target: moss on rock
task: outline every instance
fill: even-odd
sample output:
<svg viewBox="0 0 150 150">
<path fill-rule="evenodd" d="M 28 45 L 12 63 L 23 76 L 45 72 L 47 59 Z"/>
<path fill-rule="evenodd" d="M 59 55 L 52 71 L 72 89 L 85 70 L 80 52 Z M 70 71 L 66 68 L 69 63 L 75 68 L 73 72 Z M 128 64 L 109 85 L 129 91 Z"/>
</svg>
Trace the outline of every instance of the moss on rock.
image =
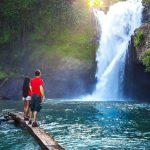
<svg viewBox="0 0 150 150">
<path fill-rule="evenodd" d="M 0 71 L 0 79 L 7 77 L 9 75 L 7 73 L 1 70 Z"/>
<path fill-rule="evenodd" d="M 143 4 L 144 3 L 148 5 L 150 5 L 150 0 L 143 0 Z"/>
<path fill-rule="evenodd" d="M 139 65 L 140 63 L 145 65 L 147 63 L 145 61 L 147 60 L 144 61 L 145 63 L 143 63 L 143 61 L 144 57 L 147 56 L 147 51 L 150 47 L 150 24 L 148 23 L 144 23 L 141 27 L 135 30 L 135 33 L 133 37 L 134 53 L 133 59 L 134 57 L 134 62 L 138 63 Z"/>
<path fill-rule="evenodd" d="M 139 44 L 141 44 L 144 37 L 144 35 L 142 31 L 140 30 L 139 29 L 136 33 L 135 31 L 134 42 L 135 47 L 139 46 Z"/>
<path fill-rule="evenodd" d="M 146 55 L 142 57 L 142 61 L 143 63 L 146 67 L 145 71 L 146 70 L 148 73 L 150 70 L 150 48 L 146 50 L 145 54 Z"/>
</svg>

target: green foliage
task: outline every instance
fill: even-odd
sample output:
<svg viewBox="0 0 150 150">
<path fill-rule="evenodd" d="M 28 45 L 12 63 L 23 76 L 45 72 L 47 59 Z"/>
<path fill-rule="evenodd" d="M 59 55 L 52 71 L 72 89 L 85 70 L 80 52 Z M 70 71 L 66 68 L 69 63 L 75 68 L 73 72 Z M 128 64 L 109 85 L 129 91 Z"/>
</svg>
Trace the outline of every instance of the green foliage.
<svg viewBox="0 0 150 150">
<path fill-rule="evenodd" d="M 139 45 L 143 39 L 144 37 L 143 32 L 141 31 L 137 31 L 135 35 L 134 40 L 135 47 L 139 46 Z"/>
<path fill-rule="evenodd" d="M 0 79 L 7 77 L 9 75 L 7 73 L 1 70 L 0 71 Z"/>
<path fill-rule="evenodd" d="M 2 79 L 8 77 L 17 77 L 18 76 L 19 78 L 20 74 L 18 73 L 17 73 L 10 71 L 12 72 L 7 72 L 3 70 L 0 70 L 0 79 Z"/>
<path fill-rule="evenodd" d="M 0 33 L 1 31 L 0 36 L 1 34 L 0 39 L 0 44 L 8 43 L 11 39 L 11 33 L 8 31 L 4 31 L 3 29 L 3 33 L 1 30 Z"/>
<path fill-rule="evenodd" d="M 150 49 L 146 50 L 146 53 L 142 60 L 143 63 L 146 67 L 146 71 L 149 72 L 150 72 Z"/>
<path fill-rule="evenodd" d="M 150 0 L 144 0 L 145 3 L 149 5 L 150 5 Z"/>
<path fill-rule="evenodd" d="M 71 4 L 67 4 L 65 3 L 62 9 L 62 13 L 57 15 L 54 12 L 58 12 L 57 8 L 60 4 L 56 5 L 58 6 L 53 8 L 46 10 L 46 8 L 41 10 L 41 15 L 42 13 L 46 14 L 41 16 L 43 16 L 40 20 L 39 24 L 37 24 L 36 23 L 34 32 L 31 32 L 30 35 L 31 38 L 34 42 L 34 49 L 38 49 L 34 53 L 32 57 L 39 57 L 45 53 L 49 53 L 46 55 L 51 55 L 52 53 L 56 53 L 60 55 L 62 57 L 74 57 L 81 60 L 92 61 L 91 57 L 95 51 L 95 47 L 92 43 L 92 39 L 94 34 L 95 34 L 95 30 L 91 21 L 91 15 L 88 8 L 81 8 L 78 6 L 72 6 Z M 51 7 L 47 5 L 46 7 L 50 8 Z M 57 9 L 54 11 L 54 8 Z M 64 0 L 63 3 L 65 2 Z"/>
<path fill-rule="evenodd" d="M 8 1 L 4 1 L 0 2 L 0 23 L 1 21 L 0 26 L 0 44 L 10 43 L 11 41 L 21 37 L 24 33 L 26 29 L 32 26 L 32 21 L 29 18 L 31 14 L 33 8 L 31 7 L 35 6 L 33 4 L 35 3 L 34 0 L 6 0 Z M 29 22 L 31 21 L 31 23 Z"/>
<path fill-rule="evenodd" d="M 42 55 L 44 54 L 42 53 L 47 53 L 48 57 L 49 56 L 53 53 L 57 53 L 58 54 L 62 57 L 72 57 L 76 58 L 80 60 L 92 61 L 91 56 L 93 56 L 93 53 L 95 53 L 95 46 L 92 45 L 91 42 L 92 33 L 85 32 L 91 29 L 87 28 L 86 30 L 81 27 L 81 31 L 79 30 L 71 30 L 67 29 L 63 31 L 59 32 L 61 33 L 55 32 L 53 34 L 53 40 L 48 37 L 45 37 L 45 40 L 43 41 L 39 44 L 35 44 L 35 49 L 37 49 L 37 50 L 33 55 L 33 57 L 38 57 Z"/>
<path fill-rule="evenodd" d="M 11 62 L 14 62 L 9 64 L 9 69 L 13 72 L 15 68 L 19 73 L 20 66 L 20 62 L 25 61 L 22 59 L 26 58 L 25 62 L 30 62 L 30 59 L 34 63 L 38 58 L 43 60 L 44 59 L 50 60 L 52 56 L 59 56 L 63 59 L 65 57 L 72 57 L 77 59 L 86 61 L 90 62 L 95 59 L 90 58 L 95 55 L 95 47 L 92 43 L 92 39 L 95 34 L 95 30 L 97 30 L 93 28 L 94 25 L 89 8 L 84 5 L 79 5 L 83 3 L 81 2 L 73 3 L 73 0 L 12 0 L 8 0 L 0 2 L 0 7 L 3 9 L 0 9 L 0 48 L 7 47 L 4 49 L 10 48 L 9 54 L 7 54 L 3 51 L 0 56 L 5 62 L 5 58 L 10 58 Z M 6 69 L 7 67 L 7 63 L 4 63 Z M 12 67 L 10 66 L 12 63 Z"/>
</svg>

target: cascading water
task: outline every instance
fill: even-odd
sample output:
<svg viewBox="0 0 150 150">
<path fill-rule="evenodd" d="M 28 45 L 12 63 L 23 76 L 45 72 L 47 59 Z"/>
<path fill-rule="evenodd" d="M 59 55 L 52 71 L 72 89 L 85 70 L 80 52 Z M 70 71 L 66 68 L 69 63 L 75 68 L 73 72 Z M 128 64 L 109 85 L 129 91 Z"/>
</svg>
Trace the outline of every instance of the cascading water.
<svg viewBox="0 0 150 150">
<path fill-rule="evenodd" d="M 107 14 L 104 14 L 104 11 L 94 10 L 94 13 L 98 22 L 99 28 L 101 32 L 101 37 L 99 41 L 99 47 L 97 51 L 96 62 L 97 60 L 97 74 L 96 72 L 97 83 L 95 91 L 92 96 L 93 97 L 97 99 L 108 100 L 116 100 L 121 98 L 121 91 L 124 72 L 125 60 L 126 53 L 128 48 L 128 44 L 135 29 L 140 26 L 141 22 L 142 14 L 142 8 L 143 10 L 142 2 L 137 0 L 129 0 L 127 1 L 119 2 L 110 7 L 110 8 Z"/>
</svg>

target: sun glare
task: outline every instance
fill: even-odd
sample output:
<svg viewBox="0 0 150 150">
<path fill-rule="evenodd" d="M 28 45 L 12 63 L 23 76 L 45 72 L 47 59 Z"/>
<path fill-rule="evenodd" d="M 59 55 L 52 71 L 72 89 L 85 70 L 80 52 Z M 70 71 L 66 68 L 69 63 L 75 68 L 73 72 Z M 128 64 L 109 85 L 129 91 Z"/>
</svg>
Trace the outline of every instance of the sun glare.
<svg viewBox="0 0 150 150">
<path fill-rule="evenodd" d="M 88 6 L 94 8 L 101 8 L 102 7 L 104 3 L 103 4 L 103 0 L 88 0 Z"/>
</svg>

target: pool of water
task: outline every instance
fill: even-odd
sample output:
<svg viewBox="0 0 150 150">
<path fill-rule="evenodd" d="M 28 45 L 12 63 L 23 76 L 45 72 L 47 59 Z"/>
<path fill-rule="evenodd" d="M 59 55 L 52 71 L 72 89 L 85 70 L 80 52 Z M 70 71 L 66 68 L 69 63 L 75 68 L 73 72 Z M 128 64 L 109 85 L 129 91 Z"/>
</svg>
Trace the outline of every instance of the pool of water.
<svg viewBox="0 0 150 150">
<path fill-rule="evenodd" d="M 58 101 L 50 100 L 43 104 L 43 108 L 39 115 L 39 119 L 40 127 L 44 128 L 48 134 L 53 135 L 60 145 L 61 145 L 67 150 L 131 150 L 135 149 L 142 150 L 146 150 L 150 148 L 150 104 L 143 103 L 129 102 L 100 102 L 62 101 Z M 38 145 L 34 139 L 30 136 L 26 130 L 14 126 L 13 123 L 4 123 L 0 125 L 0 149 L 5 150 L 13 150 L 32 149 L 36 150 L 40 149 Z M 5 101 L 7 102 L 0 101 L 0 112 L 1 114 L 7 111 L 6 109 L 11 109 L 22 110 L 22 102 L 13 102 Z"/>
<path fill-rule="evenodd" d="M 0 150 L 40 150 L 40 148 L 39 146 L 32 136 L 24 129 L 14 125 L 14 122 L 10 121 L 8 122 L 1 122 L 0 127 Z M 3 113 L 4 115 L 8 113 L 6 112 L 18 110 L 21 111 L 22 109 L 22 104 L 21 102 L 13 101 L 0 101 L 0 118 L 4 118 L 2 117 Z"/>
</svg>

